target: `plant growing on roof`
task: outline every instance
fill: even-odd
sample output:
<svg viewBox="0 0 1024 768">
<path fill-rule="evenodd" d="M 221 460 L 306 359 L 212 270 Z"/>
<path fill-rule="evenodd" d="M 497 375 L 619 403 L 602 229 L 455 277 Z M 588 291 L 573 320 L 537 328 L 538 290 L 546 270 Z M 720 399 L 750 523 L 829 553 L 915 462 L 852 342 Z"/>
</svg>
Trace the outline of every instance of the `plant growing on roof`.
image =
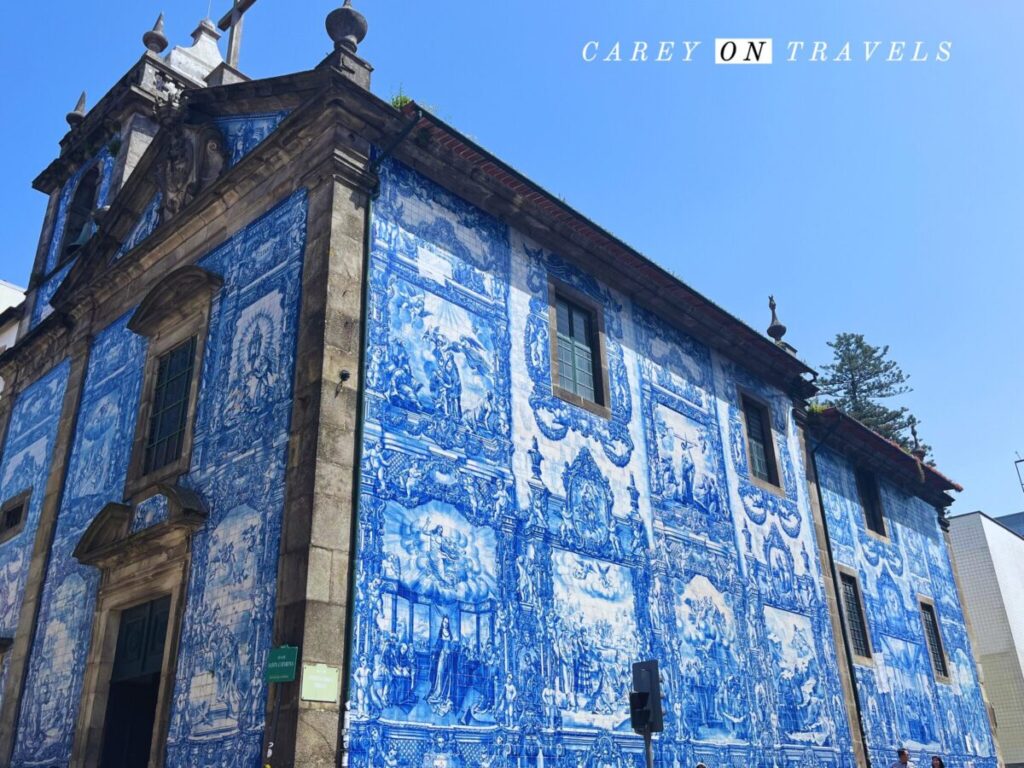
<svg viewBox="0 0 1024 768">
<path fill-rule="evenodd" d="M 919 422 L 904 405 L 893 409 L 882 402 L 913 391 L 907 383 L 909 376 L 903 372 L 897 362 L 889 358 L 889 346 L 879 347 L 867 343 L 863 335 L 854 333 L 839 333 L 828 345 L 833 351 L 832 362 L 822 366 L 823 375 L 817 380 L 822 404 L 836 407 L 911 453 L 916 447 L 930 453 L 930 446 L 916 443 L 912 430 Z"/>
</svg>

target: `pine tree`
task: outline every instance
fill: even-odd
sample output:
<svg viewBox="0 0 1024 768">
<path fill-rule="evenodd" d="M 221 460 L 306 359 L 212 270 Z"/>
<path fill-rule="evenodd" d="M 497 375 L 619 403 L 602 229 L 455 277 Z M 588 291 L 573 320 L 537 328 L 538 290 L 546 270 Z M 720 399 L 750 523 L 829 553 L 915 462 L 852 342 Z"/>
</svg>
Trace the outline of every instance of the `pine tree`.
<svg viewBox="0 0 1024 768">
<path fill-rule="evenodd" d="M 828 345 L 833 351 L 832 362 L 821 367 L 824 375 L 816 381 L 824 404 L 837 407 L 885 437 L 899 444 L 910 452 L 915 446 L 911 430 L 919 423 L 906 407 L 890 408 L 880 402 L 911 392 L 912 388 L 907 383 L 909 378 L 895 361 L 888 358 L 889 346 L 877 347 L 867 343 L 862 334 L 840 333 Z M 922 444 L 921 448 L 930 451 L 929 447 Z"/>
</svg>

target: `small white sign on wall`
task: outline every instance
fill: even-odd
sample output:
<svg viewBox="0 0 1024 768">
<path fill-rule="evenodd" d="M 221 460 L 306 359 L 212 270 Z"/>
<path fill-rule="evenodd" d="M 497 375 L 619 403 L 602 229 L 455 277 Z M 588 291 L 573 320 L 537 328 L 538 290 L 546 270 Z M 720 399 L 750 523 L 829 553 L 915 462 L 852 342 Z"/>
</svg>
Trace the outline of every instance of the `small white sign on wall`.
<svg viewBox="0 0 1024 768">
<path fill-rule="evenodd" d="M 300 695 L 302 700 L 315 702 L 338 703 L 339 698 L 340 668 L 323 664 L 303 664 Z"/>
</svg>

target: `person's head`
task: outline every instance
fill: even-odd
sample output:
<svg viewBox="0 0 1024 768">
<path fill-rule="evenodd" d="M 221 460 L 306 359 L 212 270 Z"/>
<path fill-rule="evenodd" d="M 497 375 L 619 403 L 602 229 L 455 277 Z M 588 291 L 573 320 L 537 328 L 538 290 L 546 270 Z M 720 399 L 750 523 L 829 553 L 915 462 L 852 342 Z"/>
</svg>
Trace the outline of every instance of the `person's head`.
<svg viewBox="0 0 1024 768">
<path fill-rule="evenodd" d="M 707 767 L 703 762 L 699 762 L 695 767 L 696 768 L 707 768 Z"/>
<path fill-rule="evenodd" d="M 938 756 L 932 756 L 931 761 L 932 768 L 945 768 L 944 761 Z"/>
<path fill-rule="evenodd" d="M 909 763 L 909 754 L 908 750 L 902 748 L 897 750 L 897 757 L 899 762 L 905 764 Z"/>
</svg>

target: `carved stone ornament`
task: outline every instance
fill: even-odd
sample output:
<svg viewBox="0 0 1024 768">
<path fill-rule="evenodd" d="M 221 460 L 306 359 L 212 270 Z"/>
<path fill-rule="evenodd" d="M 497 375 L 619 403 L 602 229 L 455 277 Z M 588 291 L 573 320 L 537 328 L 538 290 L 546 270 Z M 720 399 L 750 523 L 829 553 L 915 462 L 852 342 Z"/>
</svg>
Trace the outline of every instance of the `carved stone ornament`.
<svg viewBox="0 0 1024 768">
<path fill-rule="evenodd" d="M 172 131 L 166 154 L 157 167 L 158 180 L 163 202 L 161 222 L 165 222 L 175 216 L 193 200 L 201 191 L 216 181 L 223 173 L 228 164 L 222 135 L 217 129 L 210 126 L 189 126 L 180 124 L 167 127 Z"/>
<path fill-rule="evenodd" d="M 191 531 L 203 526 L 208 516 L 208 510 L 200 497 L 193 490 L 174 484 L 157 484 L 156 492 L 167 499 L 167 520 L 140 531 L 132 532 L 132 520 L 137 511 L 131 505 L 115 502 L 107 503 L 93 520 L 79 540 L 72 555 L 81 563 L 103 567 L 114 561 L 150 556 L 159 558 L 169 548 L 168 543 L 176 531 Z"/>
</svg>

